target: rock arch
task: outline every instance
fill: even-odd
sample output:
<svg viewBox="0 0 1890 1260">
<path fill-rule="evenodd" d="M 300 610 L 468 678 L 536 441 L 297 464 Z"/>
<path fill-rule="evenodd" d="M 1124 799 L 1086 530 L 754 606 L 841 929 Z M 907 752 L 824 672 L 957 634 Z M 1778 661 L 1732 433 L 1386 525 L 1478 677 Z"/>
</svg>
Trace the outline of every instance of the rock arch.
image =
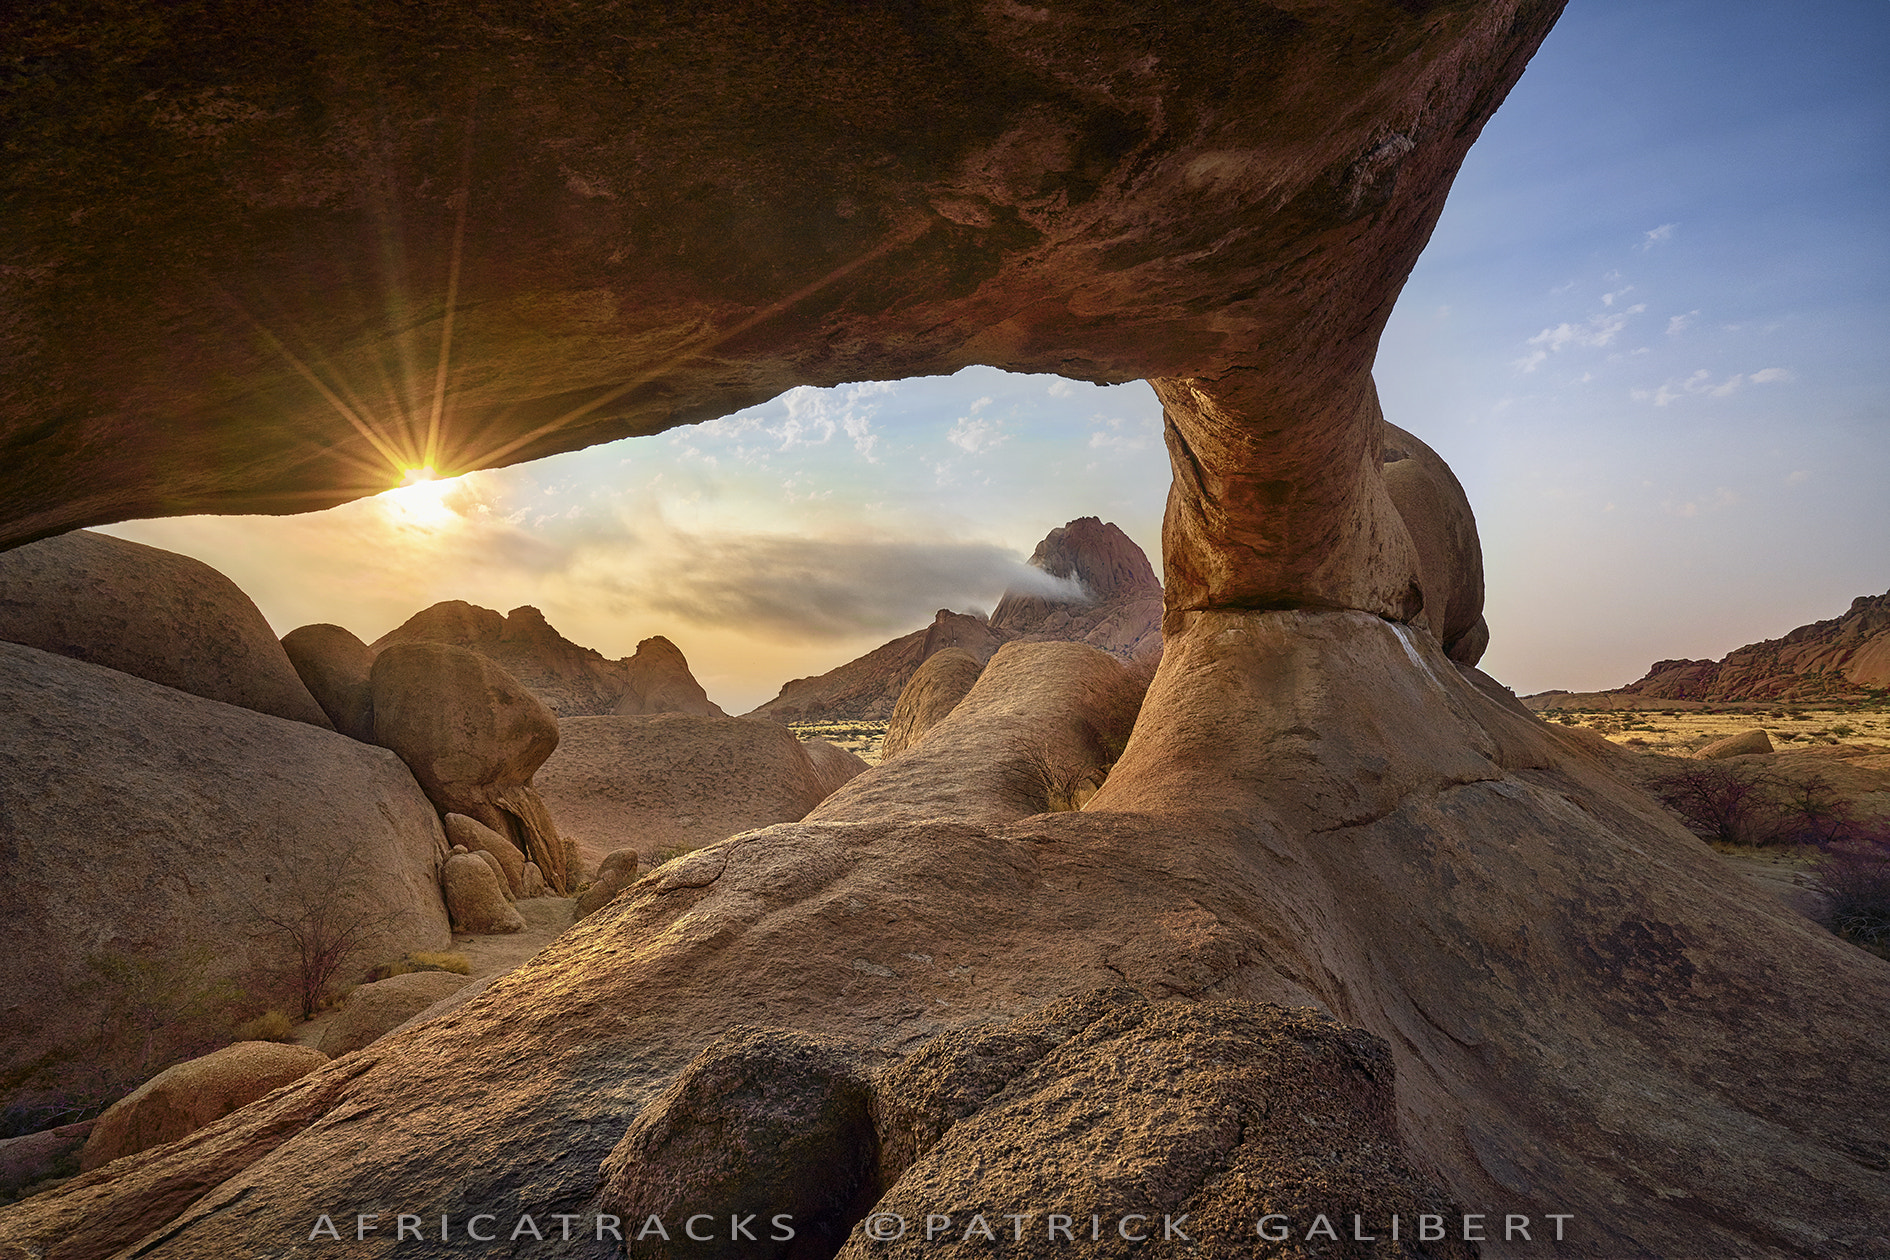
<svg viewBox="0 0 1890 1260">
<path fill-rule="evenodd" d="M 1387 486 L 1371 364 L 1378 334 L 1463 155 L 1561 9 L 1558 0 L 1030 5 L 1003 0 L 706 4 L 642 10 L 502 2 L 484 6 L 351 5 L 170 26 L 169 10 L 71 35 L 24 20 L 17 187 L 5 270 L 0 482 L 6 542 L 134 515 L 314 508 L 387 487 L 406 463 L 462 472 L 708 418 L 797 385 L 948 371 L 970 363 L 1157 384 L 1177 473 L 1165 530 L 1169 647 L 1128 750 L 1083 811 L 983 824 L 831 815 L 745 834 L 646 877 L 536 960 L 440 1020 L 375 1044 L 173 1150 L 108 1167 L 0 1214 L 0 1246 L 178 1257 L 236 1252 L 310 1222 L 310 1203 L 583 1212 L 607 1154 L 660 1084 L 734 1021 L 844 1037 L 880 1055 L 1118 982 L 1179 1002 L 1218 997 L 1316 1006 L 1383 1039 L 1397 1071 L 1397 1129 L 1413 1160 L 1471 1211 L 1574 1214 L 1567 1254 L 1861 1255 L 1884 1251 L 1890 1048 L 1855 1033 L 1890 1010 L 1890 969 L 1763 900 L 1611 772 L 1606 753 L 1541 726 L 1419 633 L 1428 559 Z M 496 1083 L 477 1063 L 533 1061 L 530 1080 Z M 928 758 L 977 757 L 935 736 Z"/>
</svg>

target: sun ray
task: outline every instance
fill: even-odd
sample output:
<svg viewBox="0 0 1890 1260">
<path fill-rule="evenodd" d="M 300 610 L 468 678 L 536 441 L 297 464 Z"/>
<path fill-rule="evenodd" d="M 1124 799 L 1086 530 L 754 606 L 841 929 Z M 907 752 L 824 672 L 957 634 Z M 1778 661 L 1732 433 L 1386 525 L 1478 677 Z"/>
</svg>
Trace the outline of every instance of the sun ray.
<svg viewBox="0 0 1890 1260">
<path fill-rule="evenodd" d="M 873 261 L 920 238 L 932 225 L 928 219 L 916 218 L 904 231 L 730 327 L 682 344 L 660 363 L 615 388 L 498 447 L 465 461 L 475 467 L 489 466 L 540 439 L 566 427 L 604 407 L 657 377 L 677 364 L 707 352 L 787 310 Z"/>
<path fill-rule="evenodd" d="M 432 402 L 422 456 L 430 468 L 441 456 L 441 434 L 447 385 L 451 344 L 457 305 L 466 225 L 471 196 L 471 175 L 477 94 L 476 86 L 469 104 L 452 241 L 442 331 Z"/>
<path fill-rule="evenodd" d="M 321 379 L 319 375 L 233 297 L 226 290 L 223 295 L 233 308 L 311 385 L 327 400 L 331 407 L 386 459 L 396 474 L 414 462 L 405 458 L 377 433 L 376 427 L 364 419 Z"/>
</svg>

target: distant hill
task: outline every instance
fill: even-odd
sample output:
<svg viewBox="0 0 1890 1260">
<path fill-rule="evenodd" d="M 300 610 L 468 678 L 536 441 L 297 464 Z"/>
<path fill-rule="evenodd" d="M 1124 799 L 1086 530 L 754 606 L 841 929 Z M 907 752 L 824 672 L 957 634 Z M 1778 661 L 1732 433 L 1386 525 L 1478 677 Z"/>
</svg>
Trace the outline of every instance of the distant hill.
<svg viewBox="0 0 1890 1260">
<path fill-rule="evenodd" d="M 613 660 L 564 638 L 534 606 L 521 606 L 506 614 L 458 600 L 441 602 L 421 611 L 371 645 L 376 652 L 398 642 L 432 642 L 452 644 L 476 651 L 501 665 L 561 717 L 673 712 L 723 716 L 694 678 L 681 651 L 660 635 L 640 642 L 634 656 Z"/>
<path fill-rule="evenodd" d="M 1007 591 L 990 618 L 940 609 L 932 625 L 894 640 L 824 674 L 787 682 L 777 697 L 751 712 L 783 721 L 878 720 L 889 719 L 901 689 L 927 658 L 944 647 L 963 647 L 983 664 L 1007 641 L 1084 641 L 1126 660 L 1159 651 L 1162 588 L 1144 552 L 1114 524 L 1085 516 L 1051 531 L 1034 550 L 1030 563 L 1047 574 L 1079 583 L 1083 597 L 1065 600 L 1021 591 Z"/>
<path fill-rule="evenodd" d="M 1882 595 L 1859 597 L 1842 616 L 1796 628 L 1783 637 L 1738 648 L 1719 661 L 1675 659 L 1656 662 L 1640 680 L 1610 691 L 1594 693 L 1547 692 L 1523 699 L 1533 709 L 1655 708 L 1718 703 L 1808 703 L 1859 700 L 1890 688 L 1890 591 Z"/>
</svg>

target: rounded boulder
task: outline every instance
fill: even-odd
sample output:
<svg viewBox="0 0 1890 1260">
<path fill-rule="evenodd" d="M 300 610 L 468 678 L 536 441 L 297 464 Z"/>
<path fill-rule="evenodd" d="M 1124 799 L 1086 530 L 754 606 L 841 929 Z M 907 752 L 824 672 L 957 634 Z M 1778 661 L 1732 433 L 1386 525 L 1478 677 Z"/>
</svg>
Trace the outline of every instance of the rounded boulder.
<svg viewBox="0 0 1890 1260">
<path fill-rule="evenodd" d="M 639 866 L 639 855 L 633 847 L 611 852 L 600 864 L 597 879 L 577 899 L 574 909 L 574 919 L 582 919 L 600 909 L 636 880 Z"/>
<path fill-rule="evenodd" d="M 195 695 L 329 730 L 333 724 L 306 687 L 257 606 L 230 578 L 194 558 L 82 529 L 0 553 L 0 639 L 109 668 Z"/>
<path fill-rule="evenodd" d="M 559 744 L 558 724 L 552 712 L 504 669 L 476 652 L 443 643 L 417 642 L 389 646 L 375 659 L 370 676 L 374 715 L 375 742 L 394 751 L 409 765 L 426 794 L 445 811 L 473 814 L 488 803 L 495 787 L 526 784 Z"/>
<path fill-rule="evenodd" d="M 482 935 L 512 934 L 524 929 L 524 919 L 510 903 L 494 869 L 497 863 L 482 851 L 478 853 L 455 853 L 446 858 L 442 871 L 442 882 L 445 901 L 455 932 Z"/>
<path fill-rule="evenodd" d="M 483 851 L 492 855 L 499 863 L 508 889 L 514 896 L 523 890 L 525 855 L 511 841 L 476 819 L 461 814 L 447 813 L 443 821 L 448 845 L 463 846 L 473 852 Z"/>
<path fill-rule="evenodd" d="M 80 1159 L 81 1170 L 89 1171 L 119 1157 L 174 1141 L 327 1064 L 330 1056 L 304 1046 L 247 1040 L 168 1068 L 107 1109 L 93 1126 Z"/>
<path fill-rule="evenodd" d="M 467 976 L 441 971 L 420 971 L 395 976 L 357 988 L 338 1009 L 318 1043 L 321 1052 L 335 1058 L 365 1046 L 454 994 L 471 982 Z"/>
<path fill-rule="evenodd" d="M 373 712 L 370 676 L 375 657 L 373 650 L 347 629 L 333 624 L 311 624 L 292 631 L 281 640 L 281 646 L 299 677 L 339 732 L 362 742 L 373 742 Z"/>
<path fill-rule="evenodd" d="M 983 669 L 983 663 L 962 648 L 947 647 L 928 657 L 901 690 L 881 745 L 882 760 L 895 756 L 917 743 L 924 734 L 948 715 L 972 688 Z"/>
</svg>

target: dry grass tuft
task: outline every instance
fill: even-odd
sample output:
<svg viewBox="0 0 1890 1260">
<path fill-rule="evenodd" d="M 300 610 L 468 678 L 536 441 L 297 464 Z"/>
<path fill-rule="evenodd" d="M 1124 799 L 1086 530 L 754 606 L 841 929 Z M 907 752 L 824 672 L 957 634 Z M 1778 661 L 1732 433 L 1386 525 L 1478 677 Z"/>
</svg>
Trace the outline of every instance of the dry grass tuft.
<svg viewBox="0 0 1890 1260">
<path fill-rule="evenodd" d="M 288 1015 L 279 1010 L 271 1009 L 236 1027 L 232 1032 L 237 1041 L 262 1041 L 284 1043 L 293 1041 L 293 1024 Z"/>
</svg>

